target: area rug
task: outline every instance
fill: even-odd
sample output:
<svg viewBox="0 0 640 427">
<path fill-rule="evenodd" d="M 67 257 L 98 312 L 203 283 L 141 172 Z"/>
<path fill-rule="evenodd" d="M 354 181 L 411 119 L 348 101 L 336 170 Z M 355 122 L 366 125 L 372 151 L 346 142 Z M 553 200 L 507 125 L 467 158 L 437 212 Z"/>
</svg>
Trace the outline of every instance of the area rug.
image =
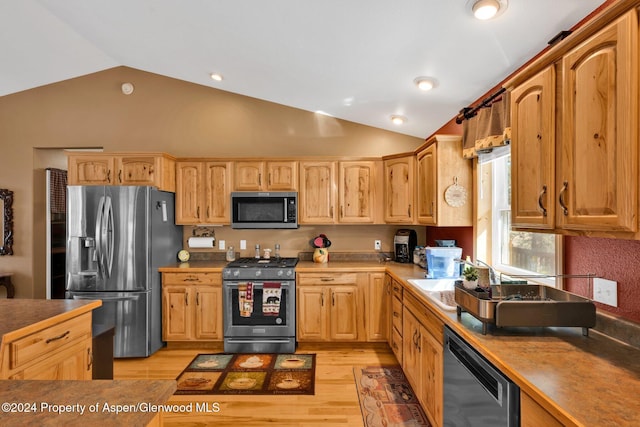
<svg viewBox="0 0 640 427">
<path fill-rule="evenodd" d="M 313 395 L 315 386 L 315 354 L 198 354 L 177 378 L 177 390 L 174 394 L 187 395 L 220 394 L 248 395 L 255 394 L 294 395 Z"/>
<path fill-rule="evenodd" d="M 365 427 L 392 426 L 431 426 L 400 366 L 394 365 L 392 366 L 364 366 L 354 367 L 354 375 L 362 414 Z"/>
</svg>

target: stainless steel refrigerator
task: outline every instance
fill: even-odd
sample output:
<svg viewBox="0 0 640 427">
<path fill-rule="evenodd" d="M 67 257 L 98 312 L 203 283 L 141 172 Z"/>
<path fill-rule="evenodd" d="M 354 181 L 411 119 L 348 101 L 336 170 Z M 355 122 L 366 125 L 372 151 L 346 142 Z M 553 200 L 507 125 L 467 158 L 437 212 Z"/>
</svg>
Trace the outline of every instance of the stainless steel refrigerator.
<svg viewBox="0 0 640 427">
<path fill-rule="evenodd" d="M 101 299 L 103 306 L 93 312 L 94 329 L 104 329 L 114 325 L 114 357 L 147 357 L 162 347 L 161 323 L 161 282 L 158 268 L 175 261 L 177 252 L 182 248 L 182 226 L 175 226 L 174 205 L 174 194 L 157 190 L 151 187 L 133 186 L 67 186 L 67 215 L 66 299 Z"/>
</svg>

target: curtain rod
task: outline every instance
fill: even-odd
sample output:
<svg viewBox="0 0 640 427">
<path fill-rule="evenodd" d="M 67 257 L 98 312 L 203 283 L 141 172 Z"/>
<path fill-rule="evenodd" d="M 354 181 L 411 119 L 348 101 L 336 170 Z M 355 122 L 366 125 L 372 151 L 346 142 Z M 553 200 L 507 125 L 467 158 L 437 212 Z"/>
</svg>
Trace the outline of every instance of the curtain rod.
<svg viewBox="0 0 640 427">
<path fill-rule="evenodd" d="M 465 120 L 470 118 L 476 115 L 477 111 L 484 107 L 489 106 L 492 101 L 507 90 L 504 88 L 500 88 L 499 90 L 482 101 L 478 106 L 474 107 L 466 107 L 462 109 L 458 115 L 455 120 L 456 124 L 461 124 Z"/>
</svg>

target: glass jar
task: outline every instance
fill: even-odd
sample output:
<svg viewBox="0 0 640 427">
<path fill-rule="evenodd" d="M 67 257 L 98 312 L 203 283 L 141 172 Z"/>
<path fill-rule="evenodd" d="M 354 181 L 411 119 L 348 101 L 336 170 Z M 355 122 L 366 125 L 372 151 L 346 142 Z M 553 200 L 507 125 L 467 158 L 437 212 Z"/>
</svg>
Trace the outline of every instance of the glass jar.
<svg viewBox="0 0 640 427">
<path fill-rule="evenodd" d="M 235 261 L 235 253 L 234 248 L 233 246 L 229 246 L 226 253 L 226 261 L 231 262 L 231 261 Z"/>
</svg>

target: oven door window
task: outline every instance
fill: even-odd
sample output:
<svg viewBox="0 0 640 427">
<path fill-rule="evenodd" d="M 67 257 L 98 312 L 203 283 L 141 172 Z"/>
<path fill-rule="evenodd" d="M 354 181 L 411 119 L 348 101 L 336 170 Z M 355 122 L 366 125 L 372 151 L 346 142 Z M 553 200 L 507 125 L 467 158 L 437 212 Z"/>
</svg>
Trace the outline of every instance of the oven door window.
<svg viewBox="0 0 640 427">
<path fill-rule="evenodd" d="M 233 326 L 287 326 L 288 322 L 287 304 L 289 288 L 288 286 L 281 286 L 281 292 L 279 304 L 279 310 L 277 315 L 265 313 L 263 305 L 263 289 L 261 283 L 253 283 L 253 298 L 252 309 L 249 316 L 241 316 L 238 286 L 234 286 L 230 288 L 231 296 L 231 318 Z"/>
</svg>

